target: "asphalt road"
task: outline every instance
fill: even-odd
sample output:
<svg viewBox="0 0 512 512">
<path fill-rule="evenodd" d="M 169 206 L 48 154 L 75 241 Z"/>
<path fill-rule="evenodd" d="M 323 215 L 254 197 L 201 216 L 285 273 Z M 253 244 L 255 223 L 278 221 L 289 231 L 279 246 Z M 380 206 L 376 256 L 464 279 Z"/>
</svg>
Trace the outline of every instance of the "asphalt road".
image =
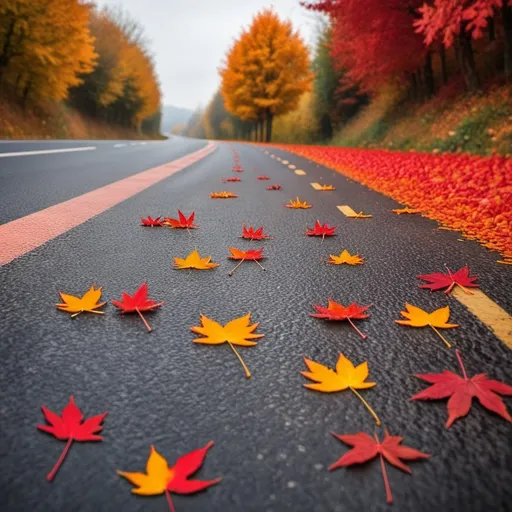
<svg viewBox="0 0 512 512">
<path fill-rule="evenodd" d="M 456 233 L 436 230 L 437 224 L 421 217 L 391 214 L 398 204 L 329 170 L 282 151 L 273 151 L 308 173 L 301 177 L 254 146 L 221 143 L 213 154 L 4 266 L 0 275 L 2 299 L 0 330 L 0 510 L 40 512 L 165 511 L 165 497 L 136 497 L 115 469 L 143 472 L 151 443 L 171 464 L 178 456 L 215 440 L 198 477 L 206 479 L 222 476 L 222 483 L 194 496 L 173 496 L 177 512 L 253 512 L 460 511 L 505 511 L 512 501 L 512 424 L 474 404 L 470 414 L 446 430 L 446 402 L 411 402 L 407 399 L 425 387 L 412 373 L 441 372 L 444 368 L 460 373 L 454 351 L 447 350 L 431 329 L 412 329 L 395 324 L 406 301 L 429 311 L 449 304 L 458 328 L 444 333 L 461 353 L 469 375 L 485 372 L 497 380 L 512 381 L 512 354 L 483 324 L 452 297 L 419 289 L 416 275 L 469 264 L 487 295 L 511 312 L 510 267 L 495 264 L 496 257 L 471 241 L 459 242 Z M 175 139 L 145 145 L 114 147 L 117 142 L 86 142 L 97 150 L 0 159 L 0 219 L 4 223 L 204 147 L 205 141 Z M 428 461 L 411 462 L 413 477 L 387 466 L 395 504 L 387 506 L 378 459 L 363 466 L 328 472 L 327 467 L 348 450 L 329 433 L 375 432 L 375 423 L 358 399 L 349 393 L 323 394 L 304 389 L 303 355 L 333 368 L 341 351 L 356 364 L 368 360 L 371 380 L 378 384 L 363 394 L 392 434 L 404 436 L 404 444 L 433 455 Z M 59 290 L 80 296 L 92 283 L 103 286 L 105 300 L 118 299 L 123 289 L 130 293 L 147 280 L 151 297 L 166 302 L 160 310 L 147 316 L 154 330 L 149 335 L 138 317 L 122 317 L 109 303 L 104 316 L 82 314 L 73 320 L 55 308 Z M 35 429 L 42 422 L 41 403 L 59 414 L 72 394 L 86 417 L 108 411 L 101 443 L 74 443 L 53 484 L 44 480 L 66 444 Z M 228 346 L 216 347 L 194 344 L 190 327 L 198 325 L 200 312 L 222 323 L 250 312 L 264 336 L 256 347 L 239 350 L 254 376 L 248 380 Z M 308 316 L 314 303 L 326 304 L 328 295 L 343 303 L 371 304 L 370 318 L 357 324 L 369 337 L 363 341 L 348 324 L 329 324 Z M 139 227 L 140 216 L 174 215 L 178 209 L 195 213 L 199 229 L 190 232 Z M 243 249 L 264 247 L 266 273 L 252 263 L 243 264 L 231 278 L 226 275 L 233 265 L 227 258 L 229 245 Z M 172 270 L 173 256 L 184 257 L 195 248 L 221 265 L 208 273 Z M 359 267 L 329 266 L 320 260 L 345 248 L 368 259 Z M 302 235 L 317 220 L 339 226 L 338 236 L 323 241 Z M 264 228 L 274 238 L 260 243 L 238 239 L 243 221 Z M 220 178 L 232 176 L 232 146 L 240 152 L 243 182 L 222 184 Z M 346 204 L 374 215 L 372 219 L 348 220 L 335 207 Z M 309 210 L 288 210 L 282 205 L 298 195 L 315 206 Z M 238 192 L 238 200 L 211 200 L 208 193 L 226 189 Z M 309 182 L 335 184 L 335 192 L 315 192 Z M 268 183 L 281 183 L 282 191 L 266 191 Z M 260 172 L 271 176 L 271 182 L 255 179 Z M 1 144 L 0 151 L 20 151 Z"/>
</svg>

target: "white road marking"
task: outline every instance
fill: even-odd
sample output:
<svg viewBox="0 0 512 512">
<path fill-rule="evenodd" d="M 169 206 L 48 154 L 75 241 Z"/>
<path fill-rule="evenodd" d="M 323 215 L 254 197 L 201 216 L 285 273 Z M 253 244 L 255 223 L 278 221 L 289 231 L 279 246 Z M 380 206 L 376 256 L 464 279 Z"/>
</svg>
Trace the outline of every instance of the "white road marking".
<svg viewBox="0 0 512 512">
<path fill-rule="evenodd" d="M 7 157 L 29 156 L 34 155 L 53 154 L 58 153 L 62 153 L 84 151 L 88 151 L 98 149 L 94 146 L 90 146 L 86 147 L 68 148 L 45 150 L 39 150 L 16 152 L 4 153 L 0 153 L 0 158 Z"/>
<path fill-rule="evenodd" d="M 126 144 L 115 144 L 114 147 L 117 148 L 124 147 L 128 145 Z"/>
</svg>

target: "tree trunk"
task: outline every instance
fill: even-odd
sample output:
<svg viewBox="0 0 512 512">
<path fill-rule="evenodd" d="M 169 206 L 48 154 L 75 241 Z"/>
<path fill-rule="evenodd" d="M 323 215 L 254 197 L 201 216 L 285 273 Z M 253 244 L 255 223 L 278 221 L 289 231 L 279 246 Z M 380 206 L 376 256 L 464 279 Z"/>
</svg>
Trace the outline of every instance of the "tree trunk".
<svg viewBox="0 0 512 512">
<path fill-rule="evenodd" d="M 25 109 L 27 102 L 30 91 L 32 86 L 32 82 L 31 79 L 27 80 L 27 81 L 22 94 L 22 104 Z"/>
<path fill-rule="evenodd" d="M 446 52 L 445 48 L 443 44 L 442 43 L 439 51 L 441 66 L 441 71 L 442 75 L 443 85 L 446 85 L 448 81 L 448 75 L 446 59 Z"/>
<path fill-rule="evenodd" d="M 262 119 L 260 119 L 259 124 L 259 141 L 262 142 L 264 141 L 264 120 Z"/>
<path fill-rule="evenodd" d="M 504 2 L 501 10 L 503 23 L 504 37 L 504 70 L 505 76 L 508 81 L 512 75 L 512 8 Z"/>
<path fill-rule="evenodd" d="M 426 93 L 429 98 L 435 94 L 435 83 L 432 65 L 432 54 L 429 50 L 426 55 L 426 59 L 424 67 L 424 77 L 425 79 Z"/>
<path fill-rule="evenodd" d="M 479 80 L 474 59 L 474 54 L 471 42 L 471 37 L 462 26 L 461 32 L 458 37 L 459 49 L 459 64 L 465 80 L 468 91 L 473 92 L 479 88 Z"/>
<path fill-rule="evenodd" d="M 271 142 L 272 138 L 272 132 L 273 114 L 269 112 L 267 113 L 266 122 L 266 142 Z"/>
<path fill-rule="evenodd" d="M 491 17 L 487 19 L 488 23 L 488 33 L 489 41 L 494 41 L 496 37 L 495 34 L 495 21 L 494 17 Z M 506 3 L 506 2 L 507 1 L 503 2 Z"/>
</svg>

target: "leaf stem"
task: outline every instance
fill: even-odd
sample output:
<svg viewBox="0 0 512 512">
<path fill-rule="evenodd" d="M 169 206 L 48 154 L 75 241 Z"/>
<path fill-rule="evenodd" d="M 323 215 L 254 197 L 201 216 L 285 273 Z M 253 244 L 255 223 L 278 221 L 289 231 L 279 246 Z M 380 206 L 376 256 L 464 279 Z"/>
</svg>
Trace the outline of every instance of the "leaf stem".
<svg viewBox="0 0 512 512">
<path fill-rule="evenodd" d="M 166 488 L 165 493 L 170 512 L 175 512 L 175 510 L 171 497 L 170 493 Z"/>
<path fill-rule="evenodd" d="M 46 477 L 49 482 L 51 482 L 55 476 L 57 472 L 65 458 L 71 446 L 73 439 L 70 437 L 68 440 L 64 449 L 55 465 L 50 472 Z"/>
<path fill-rule="evenodd" d="M 442 340 L 449 349 L 451 348 L 451 344 L 447 341 L 435 327 L 429 324 L 431 327 Z"/>
<path fill-rule="evenodd" d="M 74 318 L 83 312 L 83 310 L 81 310 L 71 315 L 71 318 Z"/>
<path fill-rule="evenodd" d="M 152 329 L 138 308 L 139 307 L 136 307 L 136 311 L 142 320 L 147 329 L 148 332 L 152 332 Z"/>
<path fill-rule="evenodd" d="M 236 270 L 245 260 L 245 258 L 241 260 L 240 261 L 230 272 L 228 272 L 229 277 L 230 275 L 231 277 Z"/>
<path fill-rule="evenodd" d="M 351 325 L 362 338 L 365 339 L 368 337 L 362 333 L 355 325 L 350 318 L 347 318 L 347 319 Z"/>
<path fill-rule="evenodd" d="M 375 419 L 377 426 L 381 426 L 381 422 L 380 420 L 375 412 L 360 394 L 354 388 L 350 387 L 349 389 L 359 398 L 373 417 Z"/>
<path fill-rule="evenodd" d="M 254 260 L 257 265 L 264 271 L 266 271 L 266 269 L 256 260 Z"/>
<path fill-rule="evenodd" d="M 456 350 L 456 355 L 459 363 L 462 370 L 464 379 L 467 380 L 469 380 L 468 379 L 464 365 L 461 358 L 460 354 L 458 350 Z"/>
<path fill-rule="evenodd" d="M 237 352 L 236 348 L 232 345 L 232 343 L 228 341 L 228 343 L 231 348 L 239 360 L 243 367 L 245 372 L 246 378 L 250 378 L 251 376 L 251 374 L 248 368 L 238 352 Z"/>
<path fill-rule="evenodd" d="M 393 501 L 393 500 L 390 486 L 388 478 L 384 460 L 382 453 L 379 453 L 380 457 L 381 467 L 385 486 L 387 503 L 392 505 Z"/>
</svg>

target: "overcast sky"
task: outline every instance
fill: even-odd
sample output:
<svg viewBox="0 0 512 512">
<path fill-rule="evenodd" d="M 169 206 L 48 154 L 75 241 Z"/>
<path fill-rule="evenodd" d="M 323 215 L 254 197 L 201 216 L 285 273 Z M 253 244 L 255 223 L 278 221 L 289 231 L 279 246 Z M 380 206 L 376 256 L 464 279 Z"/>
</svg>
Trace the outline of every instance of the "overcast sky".
<svg viewBox="0 0 512 512">
<path fill-rule="evenodd" d="M 98 5 L 120 6 L 141 23 L 150 39 L 161 84 L 164 104 L 195 109 L 199 104 L 206 105 L 219 86 L 219 79 L 217 70 L 232 40 L 238 36 L 242 27 L 249 25 L 253 15 L 263 8 L 273 6 L 280 16 L 291 20 L 295 28 L 299 30 L 307 44 L 312 44 L 315 25 L 315 16 L 300 6 L 299 0 L 96 0 Z"/>
</svg>

